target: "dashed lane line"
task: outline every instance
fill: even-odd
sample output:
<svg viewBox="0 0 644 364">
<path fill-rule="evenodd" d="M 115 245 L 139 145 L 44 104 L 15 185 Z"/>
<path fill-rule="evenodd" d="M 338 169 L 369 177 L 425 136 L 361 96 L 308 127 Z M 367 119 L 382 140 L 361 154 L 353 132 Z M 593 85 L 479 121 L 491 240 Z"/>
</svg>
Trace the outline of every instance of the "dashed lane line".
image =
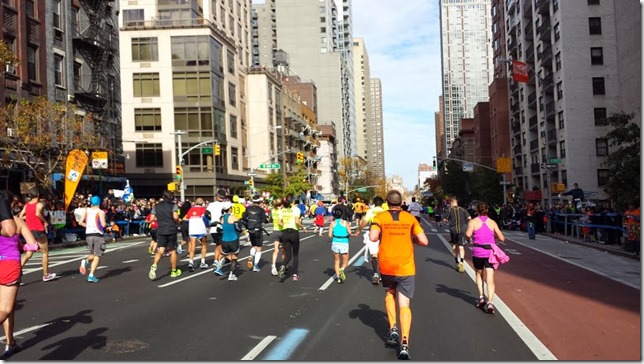
<svg viewBox="0 0 644 364">
<path fill-rule="evenodd" d="M 268 335 L 270 336 L 267 336 L 254 347 L 249 353 L 244 356 L 241 360 L 254 360 L 272 341 L 276 339 L 276 336 L 272 335 Z"/>
</svg>

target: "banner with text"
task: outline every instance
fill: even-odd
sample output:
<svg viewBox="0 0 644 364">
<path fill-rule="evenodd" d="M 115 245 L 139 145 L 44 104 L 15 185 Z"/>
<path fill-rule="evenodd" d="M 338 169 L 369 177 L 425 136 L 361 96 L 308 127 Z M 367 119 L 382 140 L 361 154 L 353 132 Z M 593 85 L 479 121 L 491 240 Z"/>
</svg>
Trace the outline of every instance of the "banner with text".
<svg viewBox="0 0 644 364">
<path fill-rule="evenodd" d="M 75 149 L 68 154 L 66 161 L 65 182 L 64 196 L 65 202 L 65 210 L 67 210 L 70 204 L 88 162 L 88 157 L 83 150 Z"/>
</svg>

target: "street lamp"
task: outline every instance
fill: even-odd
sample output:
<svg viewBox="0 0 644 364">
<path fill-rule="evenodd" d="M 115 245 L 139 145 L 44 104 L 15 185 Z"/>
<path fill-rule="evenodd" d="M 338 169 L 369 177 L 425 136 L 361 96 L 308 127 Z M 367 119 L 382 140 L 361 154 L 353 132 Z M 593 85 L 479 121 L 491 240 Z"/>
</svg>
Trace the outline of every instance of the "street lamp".
<svg viewBox="0 0 644 364">
<path fill-rule="evenodd" d="M 170 132 L 170 134 L 177 135 L 178 141 L 178 151 L 177 156 L 178 162 L 177 166 L 183 170 L 183 167 L 185 165 L 184 156 L 193 150 L 204 145 L 209 144 L 218 144 L 218 140 L 214 139 L 201 142 L 193 146 L 184 152 L 182 150 L 182 135 L 187 134 L 187 132 L 185 131 L 178 130 L 174 132 Z M 182 171 L 180 182 L 180 198 L 182 202 L 185 201 L 185 186 L 184 181 L 185 179 Z"/>
<path fill-rule="evenodd" d="M 550 190 L 551 186 L 551 172 L 545 164 L 549 163 L 550 157 L 549 152 L 550 146 L 549 146 L 547 122 L 545 115 L 546 96 L 543 87 L 543 80 L 537 73 L 533 67 L 529 63 L 521 62 L 528 67 L 538 81 L 538 87 L 540 96 L 543 101 L 544 108 L 540 108 L 544 131 L 545 153 L 545 161 L 543 161 L 544 156 L 542 156 L 542 163 L 546 171 L 546 179 L 548 203 L 548 211 L 552 211 L 552 194 Z M 512 63 L 512 59 L 497 58 L 497 63 Z M 551 219 L 548 219 L 548 224 L 551 225 Z"/>
<path fill-rule="evenodd" d="M 278 125 L 273 127 L 269 126 L 268 128 L 259 130 L 258 132 L 254 133 L 248 137 L 248 157 L 250 168 L 248 175 L 250 178 L 251 189 L 251 193 L 255 193 L 254 178 L 257 174 L 255 171 L 255 168 L 253 164 L 253 159 L 252 161 L 253 156 L 252 147 L 254 143 L 250 139 L 254 136 L 264 133 L 268 130 L 273 131 L 281 129 L 283 125 Z M 273 155 L 269 160 L 275 157 L 277 157 Z M 270 142 L 272 143 L 272 138 Z"/>
</svg>

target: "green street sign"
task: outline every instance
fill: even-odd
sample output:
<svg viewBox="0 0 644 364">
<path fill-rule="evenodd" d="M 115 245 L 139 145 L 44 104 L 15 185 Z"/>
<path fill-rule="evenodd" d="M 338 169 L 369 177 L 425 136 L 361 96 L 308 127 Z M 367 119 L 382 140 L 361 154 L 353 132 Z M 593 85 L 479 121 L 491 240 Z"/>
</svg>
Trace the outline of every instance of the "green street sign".
<svg viewBox="0 0 644 364">
<path fill-rule="evenodd" d="M 280 169 L 281 165 L 278 163 L 273 163 L 269 164 L 260 164 L 259 169 Z"/>
<path fill-rule="evenodd" d="M 249 185 L 250 183 L 250 181 L 244 181 L 244 185 Z"/>
<path fill-rule="evenodd" d="M 213 154 L 213 148 L 211 147 L 204 147 L 206 148 L 202 148 L 201 151 L 202 154 Z"/>
<path fill-rule="evenodd" d="M 363 193 L 367 192 L 367 188 L 361 187 L 363 188 L 359 188 L 355 191 L 362 193 Z"/>
<path fill-rule="evenodd" d="M 561 160 L 558 158 L 551 158 L 550 160 L 549 158 L 549 163 L 553 164 L 557 164 L 561 163 Z"/>
</svg>

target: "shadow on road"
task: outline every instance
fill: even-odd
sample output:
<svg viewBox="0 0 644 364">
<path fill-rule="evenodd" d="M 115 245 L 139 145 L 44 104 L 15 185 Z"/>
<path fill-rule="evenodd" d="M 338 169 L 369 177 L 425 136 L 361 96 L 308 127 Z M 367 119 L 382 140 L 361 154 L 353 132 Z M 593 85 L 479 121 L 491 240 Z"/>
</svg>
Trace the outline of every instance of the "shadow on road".
<svg viewBox="0 0 644 364">
<path fill-rule="evenodd" d="M 464 301 L 469 304 L 473 304 L 476 303 L 476 297 L 472 296 L 466 291 L 456 288 L 452 288 L 442 284 L 436 284 L 436 293 L 444 293 L 456 298 L 462 299 Z"/>
<path fill-rule="evenodd" d="M 106 272 L 104 275 L 100 276 L 100 279 L 104 279 L 121 275 L 121 274 L 132 271 L 132 267 L 123 267 L 125 268 L 112 269 Z"/>
<path fill-rule="evenodd" d="M 359 304 L 357 309 L 352 310 L 349 312 L 349 316 L 352 320 L 358 318 L 364 325 L 369 326 L 373 328 L 376 335 L 382 340 L 384 346 L 384 339 L 389 329 L 389 325 L 387 317 L 385 311 L 376 310 L 372 309 L 369 305 L 365 304 Z"/>
<path fill-rule="evenodd" d="M 65 333 L 75 325 L 80 323 L 89 324 L 93 322 L 92 316 L 90 316 L 91 310 L 83 310 L 72 316 L 63 316 L 52 321 L 51 324 L 41 328 L 34 332 L 34 336 L 30 339 L 22 343 L 23 349 L 26 349 L 51 338 L 58 335 Z"/>
<path fill-rule="evenodd" d="M 444 266 L 450 269 L 450 270 L 454 270 L 454 265 L 451 265 L 443 260 L 435 259 L 433 259 L 428 257 L 424 259 L 426 262 L 430 262 L 434 263 L 438 265 Z"/>
<path fill-rule="evenodd" d="M 107 337 L 100 335 L 108 329 L 103 327 L 88 331 L 86 335 L 65 338 L 55 343 L 46 346 L 41 350 L 56 349 L 40 358 L 40 360 L 71 360 L 75 358 L 84 351 L 89 348 L 97 350 L 106 346 Z"/>
</svg>

